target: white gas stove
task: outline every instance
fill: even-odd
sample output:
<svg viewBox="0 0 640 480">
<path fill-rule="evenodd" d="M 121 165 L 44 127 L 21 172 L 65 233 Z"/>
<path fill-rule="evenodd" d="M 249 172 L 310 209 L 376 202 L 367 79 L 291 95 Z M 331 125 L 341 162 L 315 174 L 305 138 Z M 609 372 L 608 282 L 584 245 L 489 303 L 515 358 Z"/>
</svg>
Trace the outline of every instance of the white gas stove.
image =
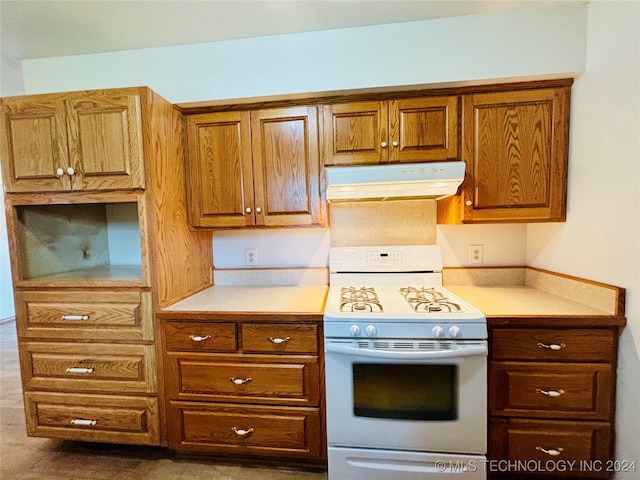
<svg viewBox="0 0 640 480">
<path fill-rule="evenodd" d="M 461 480 L 486 480 L 482 467 L 486 451 L 487 328 L 484 314 L 442 287 L 442 262 L 439 247 L 431 246 L 335 247 L 330 249 L 330 289 L 324 313 L 325 374 L 329 480 L 430 480 L 455 478 Z"/>
<path fill-rule="evenodd" d="M 330 289 L 324 314 L 325 337 L 356 337 L 446 339 L 487 339 L 486 319 L 481 312 L 442 286 L 442 264 L 440 248 L 435 245 L 419 246 L 367 247 L 333 247 L 330 251 Z"/>
</svg>

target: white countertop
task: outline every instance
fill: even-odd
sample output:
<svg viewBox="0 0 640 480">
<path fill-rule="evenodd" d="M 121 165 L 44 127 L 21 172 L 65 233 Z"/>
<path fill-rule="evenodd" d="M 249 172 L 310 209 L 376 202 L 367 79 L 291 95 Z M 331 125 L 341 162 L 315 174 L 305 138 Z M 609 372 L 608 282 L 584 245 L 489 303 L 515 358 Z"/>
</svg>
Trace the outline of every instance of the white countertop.
<svg viewBox="0 0 640 480">
<path fill-rule="evenodd" d="M 325 300 L 328 289 L 327 285 L 268 286 L 258 285 L 245 286 L 235 285 L 224 285 L 222 286 L 213 286 L 167 307 L 162 311 L 175 312 L 239 312 L 282 313 L 323 313 Z"/>
</svg>

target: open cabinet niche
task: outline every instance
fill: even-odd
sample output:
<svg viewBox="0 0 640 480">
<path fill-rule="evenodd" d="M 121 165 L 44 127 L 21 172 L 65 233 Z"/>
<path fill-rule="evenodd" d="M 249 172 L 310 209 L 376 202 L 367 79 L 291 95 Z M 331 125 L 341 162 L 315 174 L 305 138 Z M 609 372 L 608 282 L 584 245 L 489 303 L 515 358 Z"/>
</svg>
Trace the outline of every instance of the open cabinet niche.
<svg viewBox="0 0 640 480">
<path fill-rule="evenodd" d="M 143 282 L 142 267 L 140 216 L 137 202 L 118 203 L 91 203 L 32 205 L 15 206 L 16 226 L 16 244 L 19 257 L 19 276 L 22 281 L 116 281 Z"/>
</svg>

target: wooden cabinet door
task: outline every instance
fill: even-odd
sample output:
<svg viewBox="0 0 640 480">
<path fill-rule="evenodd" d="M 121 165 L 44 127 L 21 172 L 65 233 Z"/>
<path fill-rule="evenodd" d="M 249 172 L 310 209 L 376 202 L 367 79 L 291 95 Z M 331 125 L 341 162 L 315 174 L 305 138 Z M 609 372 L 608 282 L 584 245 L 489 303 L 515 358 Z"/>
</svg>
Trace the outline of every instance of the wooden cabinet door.
<svg viewBox="0 0 640 480">
<path fill-rule="evenodd" d="M 251 112 L 251 128 L 255 201 L 256 225 L 272 226 L 312 225 L 320 223 L 319 159 L 318 148 L 317 107 L 288 107 L 290 108 L 260 110 Z"/>
<path fill-rule="evenodd" d="M 186 117 L 189 192 L 191 224 L 197 227 L 231 227 L 250 226 L 254 224 L 254 202 L 250 128 L 250 113 L 241 111 L 191 115 Z"/>
<path fill-rule="evenodd" d="M 70 164 L 67 147 L 67 136 L 64 112 L 59 95 L 37 95 L 39 96 L 17 97 L 2 99 L 2 117 L 0 123 L 1 138 L 0 143 L 4 184 L 7 192 L 23 192 L 62 191 L 71 189 L 70 177 L 65 173 Z"/>
<path fill-rule="evenodd" d="M 463 159 L 467 164 L 467 176 L 463 189 L 463 222 L 564 221 L 566 213 L 566 196 L 568 149 L 569 92 L 568 88 L 513 91 L 470 95 L 463 97 L 464 130 L 463 135 Z"/>
<path fill-rule="evenodd" d="M 453 160 L 458 160 L 458 96 L 449 97 L 411 98 L 391 101 L 389 109 L 390 123 L 389 159 L 393 162 L 415 162 Z"/>
<path fill-rule="evenodd" d="M 324 165 L 350 165 L 383 163 L 389 161 L 389 105 L 387 101 L 380 102 L 372 101 L 327 105 L 323 107 L 323 149 Z"/>
<path fill-rule="evenodd" d="M 96 92 L 91 94 L 83 94 L 65 101 L 67 117 L 70 163 L 74 171 L 71 175 L 74 190 L 84 189 L 91 190 L 144 188 L 143 138 L 140 99 L 139 95 L 119 95 L 115 92 Z"/>
</svg>

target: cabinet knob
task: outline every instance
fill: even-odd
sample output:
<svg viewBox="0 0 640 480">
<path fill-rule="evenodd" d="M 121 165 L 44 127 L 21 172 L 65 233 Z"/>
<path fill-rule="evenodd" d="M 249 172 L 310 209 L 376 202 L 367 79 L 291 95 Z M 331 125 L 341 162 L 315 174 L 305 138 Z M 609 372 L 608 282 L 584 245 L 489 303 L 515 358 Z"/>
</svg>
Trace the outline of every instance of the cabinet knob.
<svg viewBox="0 0 640 480">
<path fill-rule="evenodd" d="M 537 346 L 539 348 L 546 349 L 555 351 L 560 350 L 566 347 L 566 344 L 563 343 L 559 344 L 546 344 L 538 341 Z"/>
<path fill-rule="evenodd" d="M 94 372 L 94 368 L 74 367 L 65 368 L 67 373 L 82 374 L 93 374 Z"/>
<path fill-rule="evenodd" d="M 261 213 L 262 211 L 261 207 L 257 207 L 256 209 L 256 213 Z"/>
<path fill-rule="evenodd" d="M 70 423 L 73 425 L 84 426 L 94 426 L 97 424 L 97 420 L 83 419 L 72 419 Z"/>
<path fill-rule="evenodd" d="M 558 397 L 566 393 L 563 389 L 555 390 L 545 390 L 538 388 L 537 387 L 536 392 L 546 396 L 553 397 Z"/>
<path fill-rule="evenodd" d="M 252 209 L 249 207 L 247 207 L 245 211 L 246 211 L 247 215 L 248 214 L 252 212 Z"/>
<path fill-rule="evenodd" d="M 292 339 L 289 337 L 287 337 L 283 339 L 281 338 L 275 338 L 269 337 L 269 341 L 273 343 L 274 344 L 280 344 L 285 343 L 290 341 Z"/>
<path fill-rule="evenodd" d="M 232 427 L 232 431 L 237 434 L 235 435 L 241 436 L 245 436 L 253 432 L 254 431 L 253 427 L 251 427 L 247 429 L 238 429 L 236 426 Z"/>
<path fill-rule="evenodd" d="M 59 167 L 59 168 L 56 169 L 56 175 L 59 177 L 63 176 L 65 173 L 64 169 L 63 169 Z"/>
<path fill-rule="evenodd" d="M 197 342 L 202 342 L 208 340 L 212 338 L 210 335 L 201 336 L 195 335 L 189 335 L 189 337 L 192 341 Z"/>
<path fill-rule="evenodd" d="M 248 383 L 252 381 L 252 377 L 248 377 L 245 379 L 230 377 L 229 380 L 233 383 L 237 385 L 242 385 Z"/>
<path fill-rule="evenodd" d="M 465 203 L 466 206 L 472 206 L 473 202 L 470 200 L 466 200 Z"/>
<path fill-rule="evenodd" d="M 89 315 L 62 315 L 61 318 L 64 321 L 86 321 L 90 319 Z"/>
<path fill-rule="evenodd" d="M 74 169 L 72 167 L 68 167 L 67 170 L 68 175 L 72 176 L 76 173 Z"/>
<path fill-rule="evenodd" d="M 382 148 L 386 148 L 387 146 L 387 142 L 383 142 L 385 141 L 381 142 L 381 146 Z"/>
<path fill-rule="evenodd" d="M 540 451 L 548 455 L 553 456 L 557 456 L 561 454 L 564 450 L 563 448 L 551 449 L 546 449 L 540 446 L 536 446 L 536 450 Z"/>
<path fill-rule="evenodd" d="M 393 141 L 392 144 L 393 147 L 397 147 L 398 146 L 398 142 L 397 141 Z"/>
</svg>

